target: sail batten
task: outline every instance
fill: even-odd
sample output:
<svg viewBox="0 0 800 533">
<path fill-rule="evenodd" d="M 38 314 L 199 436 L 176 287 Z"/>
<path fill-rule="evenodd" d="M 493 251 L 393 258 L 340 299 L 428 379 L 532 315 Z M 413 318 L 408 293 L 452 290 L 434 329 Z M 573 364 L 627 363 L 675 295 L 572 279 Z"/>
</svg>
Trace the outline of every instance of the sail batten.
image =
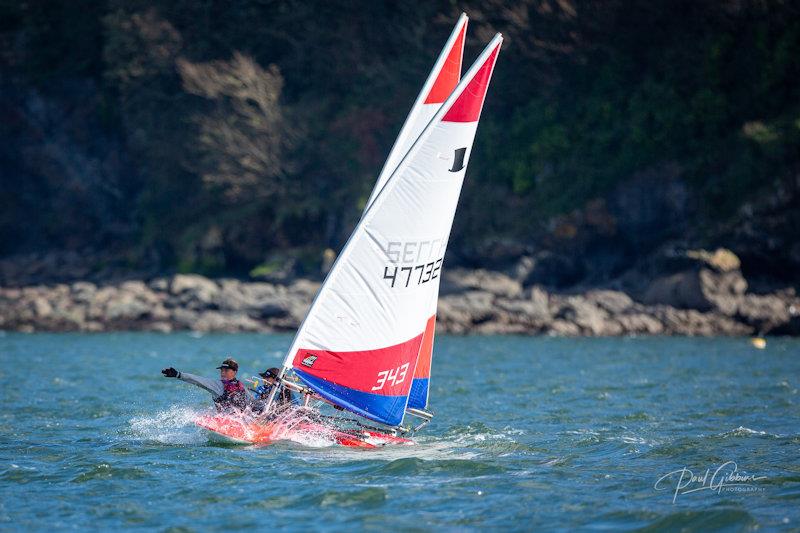
<svg viewBox="0 0 800 533">
<path fill-rule="evenodd" d="M 326 399 L 361 416 L 392 426 L 400 425 L 410 397 L 415 397 L 412 408 L 427 404 L 427 384 L 430 378 L 430 352 L 435 324 L 435 309 L 444 256 L 485 93 L 502 39 L 498 34 L 483 52 L 405 155 L 365 212 L 325 280 L 290 348 L 285 364 L 307 385 Z M 475 120 L 444 121 L 456 104 L 474 115 L 476 98 L 479 102 Z M 411 394 L 416 380 L 418 395 Z"/>
</svg>

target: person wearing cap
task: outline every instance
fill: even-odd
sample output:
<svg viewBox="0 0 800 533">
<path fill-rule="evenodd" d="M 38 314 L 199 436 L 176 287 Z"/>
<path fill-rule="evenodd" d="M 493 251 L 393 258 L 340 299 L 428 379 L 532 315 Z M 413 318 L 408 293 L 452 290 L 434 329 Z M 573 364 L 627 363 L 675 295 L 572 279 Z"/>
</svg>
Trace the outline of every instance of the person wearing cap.
<svg viewBox="0 0 800 533">
<path fill-rule="evenodd" d="M 251 399 L 243 385 L 236 377 L 239 365 L 233 358 L 226 358 L 218 368 L 220 372 L 220 379 L 216 380 L 178 371 L 171 367 L 162 370 L 161 373 L 167 378 L 176 378 L 204 389 L 212 394 L 213 400 L 219 411 L 242 411 L 250 405 Z"/>
<path fill-rule="evenodd" d="M 274 366 L 259 374 L 264 380 L 264 384 L 258 386 L 255 390 L 256 405 L 259 406 L 253 410 L 263 410 L 266 406 L 270 393 L 274 387 L 278 385 L 279 369 Z M 274 401 L 276 406 L 280 408 L 291 405 L 293 402 L 291 391 L 284 387 L 281 387 Z"/>
</svg>

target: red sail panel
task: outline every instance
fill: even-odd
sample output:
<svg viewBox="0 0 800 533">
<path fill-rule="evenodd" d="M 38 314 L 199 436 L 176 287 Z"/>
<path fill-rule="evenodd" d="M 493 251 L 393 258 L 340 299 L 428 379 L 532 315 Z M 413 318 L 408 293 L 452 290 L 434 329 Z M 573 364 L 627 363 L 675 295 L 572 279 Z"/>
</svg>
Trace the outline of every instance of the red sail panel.
<svg viewBox="0 0 800 533">
<path fill-rule="evenodd" d="M 299 349 L 291 365 L 296 369 L 329 383 L 372 394 L 388 396 L 407 396 L 413 377 L 415 360 L 418 355 L 424 332 L 402 343 L 389 347 L 371 350 L 335 352 L 337 351 Z"/>
<path fill-rule="evenodd" d="M 422 409 L 426 409 L 428 404 L 430 382 L 433 342 L 435 330 L 435 314 L 428 319 L 422 342 L 412 385 L 407 405 L 408 408 Z"/>
<path fill-rule="evenodd" d="M 414 378 L 429 378 L 431 367 L 433 343 L 436 319 L 436 315 L 433 315 L 428 319 L 423 337 L 419 356 L 417 362 L 417 366 L 414 374 Z"/>
<path fill-rule="evenodd" d="M 461 73 L 464 39 L 467 24 L 465 23 L 462 28 L 449 53 L 424 103 L 427 104 L 442 104 L 450 95 L 459 82 Z"/>
<path fill-rule="evenodd" d="M 470 82 L 442 119 L 443 122 L 474 122 L 478 121 L 495 62 L 500 47 L 499 43 Z"/>
</svg>

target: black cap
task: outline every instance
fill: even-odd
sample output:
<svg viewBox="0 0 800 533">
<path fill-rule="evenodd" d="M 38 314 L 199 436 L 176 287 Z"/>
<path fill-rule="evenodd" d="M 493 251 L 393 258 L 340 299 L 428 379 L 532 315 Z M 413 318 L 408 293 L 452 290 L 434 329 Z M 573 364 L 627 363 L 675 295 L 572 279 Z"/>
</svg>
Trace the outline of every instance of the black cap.
<svg viewBox="0 0 800 533">
<path fill-rule="evenodd" d="M 259 376 L 266 379 L 272 377 L 270 378 L 275 378 L 277 379 L 279 375 L 279 369 L 275 367 L 272 367 L 261 373 L 259 373 Z"/>
<path fill-rule="evenodd" d="M 237 362 L 233 359 L 231 358 L 227 358 L 222 362 L 221 366 L 217 367 L 217 369 L 231 369 L 235 371 L 238 371 L 239 366 Z"/>
</svg>

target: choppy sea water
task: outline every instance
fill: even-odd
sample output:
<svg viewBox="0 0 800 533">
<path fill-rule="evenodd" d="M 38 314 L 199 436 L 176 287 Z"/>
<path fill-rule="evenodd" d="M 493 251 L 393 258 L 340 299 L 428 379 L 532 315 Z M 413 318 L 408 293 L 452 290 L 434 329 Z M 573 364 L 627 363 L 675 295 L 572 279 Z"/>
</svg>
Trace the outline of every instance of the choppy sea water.
<svg viewBox="0 0 800 533">
<path fill-rule="evenodd" d="M 632 338 L 622 339 L 577 339 L 498 337 L 440 337 L 436 342 L 431 397 L 435 420 L 417 436 L 417 446 L 362 450 L 343 449 L 322 441 L 254 447 L 217 445 L 192 423 L 195 416 L 209 410 L 209 395 L 184 383 L 163 378 L 158 371 L 165 366 L 212 376 L 223 355 L 238 358 L 244 375 L 279 364 L 291 337 L 279 335 L 128 334 L 0 334 L 0 381 L 4 393 L 0 421 L 0 530 L 119 529 L 179 531 L 283 528 L 339 531 L 351 528 L 377 530 L 624 530 L 800 529 L 800 340 L 769 339 L 766 350 L 757 350 L 745 339 Z"/>
</svg>

